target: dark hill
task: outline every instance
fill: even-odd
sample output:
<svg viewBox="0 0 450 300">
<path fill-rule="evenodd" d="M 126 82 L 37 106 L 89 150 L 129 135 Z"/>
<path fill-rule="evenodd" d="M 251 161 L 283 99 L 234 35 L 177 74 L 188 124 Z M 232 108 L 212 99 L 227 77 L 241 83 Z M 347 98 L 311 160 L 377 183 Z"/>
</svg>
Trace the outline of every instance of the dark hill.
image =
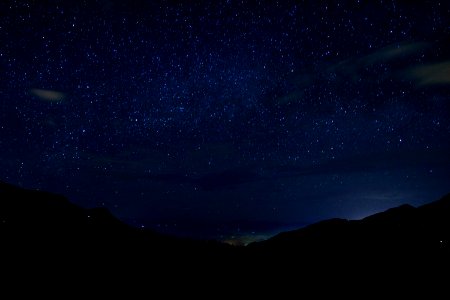
<svg viewBox="0 0 450 300">
<path fill-rule="evenodd" d="M 26 269 L 28 273 L 42 270 L 61 275 L 75 274 L 88 272 L 88 276 L 101 278 L 115 276 L 121 277 L 125 274 L 144 273 L 158 274 L 162 277 L 170 275 L 172 279 L 186 276 L 185 271 L 201 264 L 210 269 L 223 264 L 219 258 L 235 255 L 230 246 L 213 241 L 201 241 L 184 239 L 163 235 L 150 230 L 134 228 L 118 220 L 105 208 L 85 209 L 71 203 L 62 196 L 40 191 L 22 189 L 5 183 L 0 183 L 0 233 L 3 262 L 2 267 L 15 272 L 21 269 Z"/>
<path fill-rule="evenodd" d="M 281 233 L 265 241 L 251 244 L 247 247 L 262 260 L 278 257 L 276 266 L 282 265 L 309 270 L 313 270 L 317 267 L 330 268 L 334 270 L 351 269 L 364 274 L 371 270 L 376 273 L 386 269 L 395 270 L 403 275 L 408 273 L 407 270 L 417 269 L 409 274 L 416 274 L 417 270 L 426 268 L 430 272 L 435 272 L 434 267 L 448 262 L 450 251 L 450 195 L 447 195 L 435 202 L 415 208 L 409 205 L 402 205 L 370 216 L 360 220 L 333 219 L 320 222 L 297 230 Z"/>
<path fill-rule="evenodd" d="M 250 247 L 257 249 L 269 248 L 273 250 L 289 248 L 289 251 L 305 251 L 309 249 L 316 251 L 323 251 L 341 249 L 348 252 L 356 250 L 361 251 L 374 251 L 372 250 L 391 252 L 407 251 L 416 254 L 424 251 L 439 254 L 448 252 L 450 237 L 450 194 L 437 201 L 416 208 L 407 204 L 372 215 L 360 220 L 330 219 L 293 231 L 281 233 L 263 242 L 251 244 Z"/>
<path fill-rule="evenodd" d="M 53 280 L 64 278 L 70 281 L 76 278 L 85 282 L 106 281 L 110 285 L 144 280 L 144 286 L 149 283 L 153 288 L 162 283 L 172 282 L 178 284 L 195 281 L 199 285 L 222 286 L 227 283 L 244 287 L 249 279 L 264 284 L 291 279 L 302 280 L 303 285 L 307 282 L 318 282 L 326 283 L 377 277 L 379 273 L 394 281 L 398 278 L 421 278 L 445 269 L 449 258 L 450 226 L 450 194 L 432 203 L 415 208 L 409 205 L 404 205 L 358 220 L 330 219 L 293 231 L 281 233 L 265 241 L 251 244 L 246 247 L 234 247 L 211 241 L 199 241 L 165 236 L 153 231 L 134 228 L 120 221 L 103 208 L 85 209 L 71 203 L 62 196 L 44 192 L 23 189 L 4 183 L 0 183 L 0 228 L 2 272 L 17 280 L 48 278 L 49 274 Z"/>
</svg>

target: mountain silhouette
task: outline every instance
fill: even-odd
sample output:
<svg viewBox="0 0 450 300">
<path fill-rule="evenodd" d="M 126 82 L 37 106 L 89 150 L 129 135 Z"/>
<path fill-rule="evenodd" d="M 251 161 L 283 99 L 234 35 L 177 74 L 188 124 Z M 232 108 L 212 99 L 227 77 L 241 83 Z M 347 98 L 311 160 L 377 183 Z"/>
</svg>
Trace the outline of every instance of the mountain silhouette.
<svg viewBox="0 0 450 300">
<path fill-rule="evenodd" d="M 223 286 L 224 282 L 245 286 L 245 282 L 250 278 L 261 283 L 275 280 L 296 278 L 304 283 L 309 281 L 332 282 L 373 277 L 380 272 L 394 282 L 397 277 L 409 278 L 431 274 L 447 265 L 449 256 L 450 230 L 450 193 L 437 201 L 418 207 L 403 205 L 372 215 L 360 220 L 332 219 L 319 222 L 300 229 L 281 233 L 265 241 L 253 243 L 247 246 L 232 246 L 213 241 L 185 239 L 163 235 L 151 230 L 132 227 L 115 218 L 106 208 L 85 209 L 70 202 L 63 196 L 40 191 L 23 189 L 0 181 L 0 222 L 1 252 L 3 272 L 18 280 L 24 280 L 23 274 L 35 279 L 52 274 L 52 279 L 73 278 L 83 273 L 83 279 L 92 282 L 100 278 L 112 283 L 136 282 L 142 279 L 140 274 L 144 274 L 145 284 L 151 283 L 157 286 L 160 281 L 178 283 L 195 281 L 212 286 Z M 427 270 L 423 274 L 417 270 Z"/>
<path fill-rule="evenodd" d="M 6 274 L 16 274 L 19 282 L 24 281 L 24 275 L 36 279 L 50 277 L 49 282 L 65 278 L 72 280 L 82 274 L 81 280 L 88 285 L 100 278 L 109 282 L 115 282 L 121 285 L 139 280 L 138 275 L 145 274 L 174 281 L 181 281 L 189 276 L 190 272 L 199 265 L 203 266 L 203 272 L 210 272 L 214 269 L 219 269 L 224 266 L 224 261 L 219 258 L 234 256 L 231 246 L 212 241 L 191 240 L 163 235 L 148 229 L 140 229 L 127 225 L 116 218 L 105 208 L 85 209 L 70 202 L 63 196 L 40 191 L 23 189 L 4 183 L 0 183 L 0 227 L 2 271 Z"/>
<path fill-rule="evenodd" d="M 249 245 L 256 249 L 270 249 L 274 251 L 281 249 L 285 251 L 326 251 L 330 249 L 336 252 L 372 251 L 376 250 L 382 253 L 402 253 L 406 250 L 410 253 L 431 252 L 435 254 L 445 253 L 449 250 L 450 234 L 450 193 L 439 200 L 416 208 L 410 205 L 406 204 L 369 216 L 360 220 L 332 219 L 319 222 L 297 230 L 281 233 L 267 240 Z"/>
<path fill-rule="evenodd" d="M 301 270 L 302 274 L 308 274 L 308 279 L 315 278 L 314 283 L 318 280 L 323 283 L 338 282 L 358 282 L 362 285 L 366 285 L 370 282 L 381 281 L 394 290 L 400 288 L 397 284 L 398 280 L 417 283 L 422 285 L 440 280 L 441 271 L 449 267 L 450 249 L 450 194 L 435 202 L 417 207 L 405 204 L 367 217 L 360 220 L 330 219 L 300 229 L 281 233 L 265 241 L 250 244 L 248 247 L 253 256 L 259 261 L 265 261 L 267 269 L 279 274 L 283 274 L 284 270 Z M 254 269 L 259 269 L 257 264 Z"/>
</svg>

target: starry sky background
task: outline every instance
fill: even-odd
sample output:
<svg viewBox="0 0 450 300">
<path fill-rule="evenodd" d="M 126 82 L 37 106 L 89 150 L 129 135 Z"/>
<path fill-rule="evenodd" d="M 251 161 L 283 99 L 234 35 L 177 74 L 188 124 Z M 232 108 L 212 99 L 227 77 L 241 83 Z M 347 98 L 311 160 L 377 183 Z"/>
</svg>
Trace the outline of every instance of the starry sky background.
<svg viewBox="0 0 450 300">
<path fill-rule="evenodd" d="M 436 200 L 450 190 L 450 8 L 445 1 L 423 1 L 419 4 L 408 1 L 193 1 L 78 1 L 7 1 L 0 2 L 0 180 L 26 187 L 64 194 L 72 201 L 85 207 L 103 206 L 128 223 L 178 235 L 248 241 L 264 238 L 277 232 L 333 217 L 356 219 L 404 203 L 419 205 Z"/>
</svg>

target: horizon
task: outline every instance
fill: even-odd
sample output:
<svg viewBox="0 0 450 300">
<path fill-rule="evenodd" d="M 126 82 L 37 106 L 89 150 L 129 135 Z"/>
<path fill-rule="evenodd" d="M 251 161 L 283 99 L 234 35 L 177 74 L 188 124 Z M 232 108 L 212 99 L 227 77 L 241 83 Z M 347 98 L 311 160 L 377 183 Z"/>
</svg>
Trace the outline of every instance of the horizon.
<svg viewBox="0 0 450 300">
<path fill-rule="evenodd" d="M 380 214 L 396 208 L 407 206 L 415 208 L 419 208 L 425 205 L 436 202 L 450 196 L 449 192 L 434 200 L 418 206 L 411 205 L 407 202 L 401 203 L 397 206 L 389 207 L 379 211 L 375 211 L 366 215 L 355 218 L 344 218 L 337 216 L 326 219 L 320 219 L 313 222 L 305 223 L 286 223 L 261 221 L 259 222 L 251 222 L 244 220 L 236 220 L 219 223 L 204 222 L 192 220 L 176 220 L 143 224 L 138 223 L 134 220 L 125 220 L 118 217 L 106 207 L 97 207 L 87 208 L 78 206 L 83 209 L 89 209 L 102 208 L 107 210 L 113 217 L 118 219 L 122 223 L 139 230 L 151 230 L 156 233 L 179 238 L 195 240 L 199 241 L 204 240 L 214 241 L 235 246 L 246 246 L 252 243 L 265 241 L 274 237 L 281 233 L 287 233 L 303 229 L 315 224 L 325 221 L 334 220 L 361 221 L 368 217 Z M 47 191 L 36 189 L 30 189 L 13 185 L 0 181 L 0 184 L 5 184 L 6 186 L 17 187 L 25 190 L 50 193 Z M 61 196 L 70 203 L 77 205 L 64 195 L 58 194 L 53 194 Z"/>
</svg>

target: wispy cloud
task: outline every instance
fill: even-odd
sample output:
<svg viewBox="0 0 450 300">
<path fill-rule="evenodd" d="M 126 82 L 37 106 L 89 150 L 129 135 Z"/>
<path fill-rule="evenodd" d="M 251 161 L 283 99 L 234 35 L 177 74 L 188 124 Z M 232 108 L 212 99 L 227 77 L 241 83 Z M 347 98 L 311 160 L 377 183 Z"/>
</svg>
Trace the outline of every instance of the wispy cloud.
<svg viewBox="0 0 450 300">
<path fill-rule="evenodd" d="M 58 102 L 63 100 L 66 98 L 66 94 L 62 92 L 57 91 L 53 90 L 41 89 L 32 88 L 34 89 L 30 89 L 30 93 L 35 96 L 41 99 L 41 100 L 53 102 Z"/>
<path fill-rule="evenodd" d="M 405 71 L 404 74 L 407 77 L 415 81 L 418 87 L 434 85 L 439 85 L 450 84 L 450 61 L 444 61 L 442 62 L 415 66 Z"/>
<path fill-rule="evenodd" d="M 391 44 L 362 56 L 354 56 L 329 65 L 325 65 L 314 71 L 299 72 L 294 75 L 290 80 L 293 86 L 292 90 L 286 94 L 279 97 L 276 101 L 276 105 L 287 105 L 292 103 L 299 102 L 303 99 L 305 90 L 313 85 L 314 83 L 329 77 L 333 73 L 338 81 L 350 81 L 357 82 L 362 74 L 364 69 L 383 63 L 390 63 L 396 60 L 411 56 L 415 54 L 423 52 L 432 45 L 426 42 L 398 42 L 400 43 Z M 445 65 L 438 64 L 425 68 L 411 69 L 412 76 L 423 78 L 432 73 L 434 77 L 428 77 L 429 81 L 424 82 L 423 84 L 433 83 L 438 81 L 446 83 L 449 79 L 448 70 Z M 409 67 L 405 65 L 403 68 Z"/>
<path fill-rule="evenodd" d="M 355 60 L 359 65 L 366 66 L 398 58 L 398 57 L 410 55 L 423 50 L 429 46 L 429 43 L 423 42 L 404 42 L 400 43 L 392 44 L 377 50 L 361 58 Z"/>
<path fill-rule="evenodd" d="M 431 45 L 425 42 L 404 42 L 389 45 L 366 55 L 361 57 L 353 57 L 339 62 L 326 69 L 326 72 L 331 72 L 357 79 L 359 73 L 362 69 L 373 65 L 388 62 L 403 57 L 411 55 L 424 50 Z"/>
</svg>

